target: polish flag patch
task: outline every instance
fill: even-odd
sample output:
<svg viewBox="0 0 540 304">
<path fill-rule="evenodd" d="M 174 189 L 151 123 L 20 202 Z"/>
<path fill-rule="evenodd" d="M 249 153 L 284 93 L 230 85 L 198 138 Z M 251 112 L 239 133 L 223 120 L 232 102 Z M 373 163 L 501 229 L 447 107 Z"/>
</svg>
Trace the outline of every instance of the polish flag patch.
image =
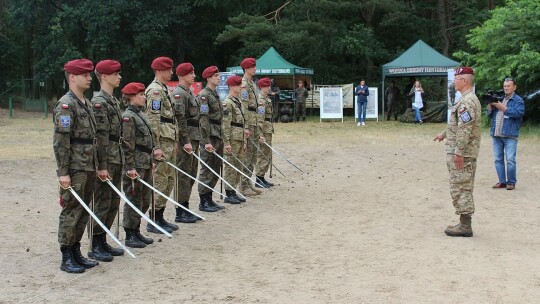
<svg viewBox="0 0 540 304">
<path fill-rule="evenodd" d="M 69 107 L 69 105 L 67 104 L 62 104 L 62 108 L 64 109 L 68 109 Z"/>
<path fill-rule="evenodd" d="M 125 122 L 129 122 L 129 117 L 124 117 L 123 120 Z"/>
</svg>

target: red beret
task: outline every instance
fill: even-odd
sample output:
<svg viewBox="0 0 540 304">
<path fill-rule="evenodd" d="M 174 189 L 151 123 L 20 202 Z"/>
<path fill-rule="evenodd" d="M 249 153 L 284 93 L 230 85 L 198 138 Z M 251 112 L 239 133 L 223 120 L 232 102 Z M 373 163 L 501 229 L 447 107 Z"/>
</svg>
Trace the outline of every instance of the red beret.
<svg viewBox="0 0 540 304">
<path fill-rule="evenodd" d="M 176 69 L 176 75 L 179 77 L 187 75 L 194 71 L 194 68 L 192 64 L 188 62 L 184 62 L 184 63 L 179 64 Z"/>
<path fill-rule="evenodd" d="M 254 67 L 256 66 L 256 59 L 252 58 L 246 58 L 241 62 L 240 66 L 244 69 Z"/>
<path fill-rule="evenodd" d="M 112 74 L 121 70 L 121 65 L 118 61 L 112 60 L 104 60 L 97 63 L 95 69 L 98 73 L 108 75 Z"/>
<path fill-rule="evenodd" d="M 271 79 L 267 77 L 263 77 L 265 78 L 261 78 L 258 82 L 258 84 L 260 88 L 264 87 L 268 87 L 271 86 Z"/>
<path fill-rule="evenodd" d="M 203 71 L 202 76 L 205 80 L 206 79 L 212 76 L 217 73 L 219 73 L 219 70 L 217 66 L 211 66 L 209 67 L 208 67 Z"/>
<path fill-rule="evenodd" d="M 455 75 L 459 75 L 470 74 L 474 75 L 474 70 L 470 67 L 460 67 L 455 70 Z"/>
<path fill-rule="evenodd" d="M 144 84 L 136 82 L 132 82 L 128 84 L 121 90 L 122 92 L 123 93 L 127 95 L 134 95 L 138 93 L 143 92 L 145 91 L 145 87 Z"/>
<path fill-rule="evenodd" d="M 242 83 L 242 77 L 235 75 L 234 75 L 227 78 L 226 83 L 228 86 L 240 86 Z"/>
<path fill-rule="evenodd" d="M 159 57 L 154 59 L 151 65 L 151 68 L 154 70 L 165 70 L 169 69 L 173 67 L 173 61 L 171 58 L 167 57 Z"/>
<path fill-rule="evenodd" d="M 90 72 L 94 69 L 93 64 L 90 60 L 86 59 L 77 59 L 67 62 L 64 66 L 64 70 L 69 73 L 75 75 L 79 75 Z"/>
</svg>

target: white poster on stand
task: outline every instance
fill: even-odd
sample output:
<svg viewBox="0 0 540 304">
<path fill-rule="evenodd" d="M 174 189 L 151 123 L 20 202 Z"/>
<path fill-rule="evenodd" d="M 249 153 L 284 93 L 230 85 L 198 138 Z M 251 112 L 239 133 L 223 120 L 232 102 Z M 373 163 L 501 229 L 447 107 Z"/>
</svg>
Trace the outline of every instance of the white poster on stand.
<svg viewBox="0 0 540 304">
<path fill-rule="evenodd" d="M 343 123 L 343 108 L 342 87 L 327 87 L 325 88 L 321 88 L 320 93 L 320 122 L 323 119 L 328 119 L 341 118 Z"/>
<path fill-rule="evenodd" d="M 366 110 L 366 118 L 374 118 L 378 120 L 378 88 L 369 88 L 369 95 L 367 98 L 368 100 Z M 358 121 L 358 107 L 357 100 L 358 96 L 356 95 L 355 94 L 354 105 L 355 117 L 355 121 Z"/>
</svg>

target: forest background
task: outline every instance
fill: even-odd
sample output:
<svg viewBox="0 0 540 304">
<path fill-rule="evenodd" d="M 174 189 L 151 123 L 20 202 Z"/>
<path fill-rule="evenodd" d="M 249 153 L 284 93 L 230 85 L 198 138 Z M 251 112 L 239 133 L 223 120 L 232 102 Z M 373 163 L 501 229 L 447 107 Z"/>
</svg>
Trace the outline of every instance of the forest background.
<svg viewBox="0 0 540 304">
<path fill-rule="evenodd" d="M 361 77 L 371 86 L 381 86 L 381 66 L 392 60 L 420 38 L 448 57 L 474 67 L 476 72 L 477 90 L 481 92 L 488 88 L 501 89 L 503 79 L 510 76 L 517 80 L 519 95 L 528 96 L 526 120 L 536 123 L 540 122 L 540 52 L 540 0 L 490 0 L 478 1 L 456 0 L 373 0 L 353 1 L 331 0 L 163 0 L 158 3 L 154 1 L 128 0 L 93 1 L 87 0 L 0 0 L 0 103 L 4 102 L 9 94 L 14 92 L 23 78 L 43 82 L 48 99 L 64 95 L 66 89 L 62 67 L 67 60 L 84 57 L 96 62 L 105 59 L 116 59 L 122 63 L 123 84 L 133 81 L 148 83 L 154 78 L 149 64 L 156 56 L 170 56 L 176 64 L 186 61 L 193 63 L 199 76 L 205 66 L 216 65 L 222 70 L 229 66 L 235 66 L 245 57 L 259 57 L 272 45 L 284 58 L 297 65 L 315 69 L 313 82 L 324 84 L 357 83 Z"/>
</svg>

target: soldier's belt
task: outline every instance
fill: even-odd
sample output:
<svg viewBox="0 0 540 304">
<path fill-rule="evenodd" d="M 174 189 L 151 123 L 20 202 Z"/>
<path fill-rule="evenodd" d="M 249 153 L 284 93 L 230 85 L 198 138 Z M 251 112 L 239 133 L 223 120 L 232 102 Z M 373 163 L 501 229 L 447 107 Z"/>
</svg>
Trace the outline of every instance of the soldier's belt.
<svg viewBox="0 0 540 304">
<path fill-rule="evenodd" d="M 197 121 L 192 120 L 188 120 L 187 123 L 188 126 L 197 127 L 199 127 L 199 122 Z"/>
<path fill-rule="evenodd" d="M 160 122 L 163 123 L 169 123 L 174 124 L 175 122 L 174 123 L 174 119 L 170 118 L 167 118 L 162 116 L 160 118 Z"/>
<path fill-rule="evenodd" d="M 96 138 L 89 139 L 75 138 L 70 138 L 70 143 L 73 144 L 90 145 L 96 145 Z"/>
<path fill-rule="evenodd" d="M 209 122 L 212 124 L 217 125 L 221 125 L 221 121 L 219 120 L 209 119 Z"/>
<path fill-rule="evenodd" d="M 113 142 L 120 143 L 121 145 L 122 141 L 122 138 L 114 135 L 109 135 L 109 140 Z"/>
<path fill-rule="evenodd" d="M 135 145 L 135 150 L 140 152 L 149 153 L 147 154 L 152 154 L 152 149 L 149 148 L 145 146 L 139 145 Z"/>
<path fill-rule="evenodd" d="M 271 122 L 273 120 L 270 118 L 265 118 L 265 121 Z"/>
<path fill-rule="evenodd" d="M 231 126 L 237 127 L 244 128 L 244 124 L 233 122 L 231 122 Z"/>
<path fill-rule="evenodd" d="M 248 107 L 247 111 L 248 110 L 249 111 L 256 112 L 256 108 Z"/>
</svg>

